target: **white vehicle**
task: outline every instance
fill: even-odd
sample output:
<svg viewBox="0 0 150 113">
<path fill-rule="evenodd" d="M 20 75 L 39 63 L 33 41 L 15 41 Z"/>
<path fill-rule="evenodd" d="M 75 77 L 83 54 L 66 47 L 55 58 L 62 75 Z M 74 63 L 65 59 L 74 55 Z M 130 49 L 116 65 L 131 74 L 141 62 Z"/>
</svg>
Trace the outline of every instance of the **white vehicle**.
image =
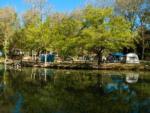
<svg viewBox="0 0 150 113">
<path fill-rule="evenodd" d="M 135 64 L 139 64 L 140 62 L 137 54 L 133 53 L 128 53 L 127 55 L 126 53 L 125 62 L 126 63 Z"/>
</svg>

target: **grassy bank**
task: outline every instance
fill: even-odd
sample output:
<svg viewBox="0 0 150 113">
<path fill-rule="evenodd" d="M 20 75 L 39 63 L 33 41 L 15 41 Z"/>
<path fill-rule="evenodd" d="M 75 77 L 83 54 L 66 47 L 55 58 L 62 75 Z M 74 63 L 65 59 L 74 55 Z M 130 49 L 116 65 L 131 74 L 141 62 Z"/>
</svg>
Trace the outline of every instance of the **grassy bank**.
<svg viewBox="0 0 150 113">
<path fill-rule="evenodd" d="M 145 65 L 150 66 L 150 61 L 143 61 L 145 60 L 141 61 L 140 60 L 141 64 Z"/>
<path fill-rule="evenodd" d="M 35 67 L 46 68 L 61 69 L 81 69 L 96 70 L 135 70 L 150 71 L 150 61 L 141 61 L 141 63 L 139 64 L 133 64 L 117 63 L 104 63 L 99 66 L 98 67 L 97 63 L 90 63 L 86 62 L 82 63 L 76 62 L 69 63 L 65 62 L 57 63 L 46 63 L 46 65 L 43 63 L 37 63 L 33 61 L 23 61 L 22 64 L 23 67 Z M 15 61 L 7 60 L 10 61 L 6 64 L 13 65 L 13 66 L 20 63 L 17 63 L 20 61 Z M 4 62 L 4 58 L 1 58 L 0 61 L 1 64 L 5 63 Z"/>
<path fill-rule="evenodd" d="M 150 66 L 146 65 L 142 64 L 144 63 L 138 64 L 131 64 L 115 63 L 104 63 L 99 66 L 97 64 L 93 63 L 47 63 L 46 65 L 42 63 L 27 62 L 23 62 L 23 66 L 28 67 L 38 67 L 47 68 L 62 69 L 82 69 L 97 70 L 146 70 L 150 71 Z"/>
</svg>

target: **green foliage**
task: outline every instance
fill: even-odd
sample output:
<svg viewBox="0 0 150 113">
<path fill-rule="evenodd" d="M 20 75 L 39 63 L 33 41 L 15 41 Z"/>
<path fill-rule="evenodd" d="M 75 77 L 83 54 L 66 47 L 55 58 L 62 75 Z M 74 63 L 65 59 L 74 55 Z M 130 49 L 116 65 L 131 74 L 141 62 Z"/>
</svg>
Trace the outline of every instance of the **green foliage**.
<svg viewBox="0 0 150 113">
<path fill-rule="evenodd" d="M 77 20 L 72 17 L 68 16 L 63 17 L 61 20 L 57 21 L 54 21 L 56 22 L 52 24 L 56 25 L 52 27 L 53 32 L 54 36 L 53 34 L 52 46 L 53 44 L 53 49 L 55 50 L 63 56 L 66 57 L 70 55 L 75 55 L 77 49 L 75 48 L 79 47 L 77 45 L 77 36 L 79 29 L 80 31 L 81 26 L 81 22 Z"/>
<path fill-rule="evenodd" d="M 115 15 L 115 14 L 112 8 L 100 8 L 89 5 L 81 10 L 80 10 L 67 15 L 68 14 L 53 14 L 49 16 L 44 20 L 46 21 L 42 21 L 40 17 L 40 14 L 34 10 L 29 10 L 23 15 L 23 19 L 24 25 L 20 27 L 21 28 L 15 30 L 15 32 L 11 37 L 13 38 L 8 42 L 10 43 L 9 48 L 18 48 L 29 51 L 33 50 L 38 52 L 44 49 L 45 50 L 51 50 L 56 52 L 64 58 L 69 56 L 73 56 L 82 55 L 86 53 L 91 52 L 95 53 L 100 56 L 106 51 L 119 50 L 123 48 L 124 47 L 133 47 L 133 32 L 129 29 L 131 29 L 131 23 L 127 22 L 124 17 Z"/>
<path fill-rule="evenodd" d="M 32 9 L 31 9 L 27 11 L 23 14 L 23 21 L 25 26 L 28 25 L 32 24 L 36 24 L 40 22 L 40 16 L 39 12 Z"/>
<path fill-rule="evenodd" d="M 10 8 L 11 7 L 8 7 L 0 9 L 0 39 L 2 43 L 1 47 L 2 46 L 5 53 L 5 58 L 6 58 L 8 53 L 9 47 L 9 43 L 16 29 L 17 25 L 17 15 L 14 9 Z"/>
<path fill-rule="evenodd" d="M 130 31 L 131 26 L 132 25 L 121 16 L 115 16 L 112 9 L 110 8 L 96 8 L 91 6 L 87 6 L 83 11 L 84 17 L 83 25 L 85 25 L 85 27 L 82 31 L 80 40 L 79 41 L 84 48 L 93 52 L 101 56 L 99 56 L 100 58 L 105 50 L 119 50 L 123 48 L 124 47 L 132 47 L 134 46 L 133 41 L 133 35 L 131 29 Z"/>
</svg>

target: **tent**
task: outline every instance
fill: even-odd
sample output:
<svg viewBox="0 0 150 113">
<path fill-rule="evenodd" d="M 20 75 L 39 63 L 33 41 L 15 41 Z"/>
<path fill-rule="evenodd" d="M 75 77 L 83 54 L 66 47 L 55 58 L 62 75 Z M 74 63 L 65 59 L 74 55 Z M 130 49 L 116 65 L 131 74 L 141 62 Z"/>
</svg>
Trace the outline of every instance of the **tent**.
<svg viewBox="0 0 150 113">
<path fill-rule="evenodd" d="M 126 56 L 124 54 L 120 52 L 115 52 L 117 53 L 113 53 L 111 54 L 113 58 L 113 62 L 121 62 L 122 61 L 124 56 Z"/>
<path fill-rule="evenodd" d="M 117 52 L 116 53 L 112 53 L 112 56 L 117 57 L 123 57 L 125 55 L 123 53 Z"/>
<path fill-rule="evenodd" d="M 55 59 L 55 55 L 53 54 L 41 54 L 40 56 L 40 60 L 41 62 L 45 62 L 46 59 L 46 62 L 54 62 Z M 45 59 L 45 57 L 46 57 L 46 58 Z"/>
</svg>

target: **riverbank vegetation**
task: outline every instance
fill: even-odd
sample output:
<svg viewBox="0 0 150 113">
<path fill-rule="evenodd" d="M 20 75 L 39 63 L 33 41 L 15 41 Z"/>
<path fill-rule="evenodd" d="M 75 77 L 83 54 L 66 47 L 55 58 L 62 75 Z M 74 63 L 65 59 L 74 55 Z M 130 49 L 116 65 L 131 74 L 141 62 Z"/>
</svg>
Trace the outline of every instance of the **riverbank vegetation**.
<svg viewBox="0 0 150 113">
<path fill-rule="evenodd" d="M 145 40 L 144 35 L 145 31 L 149 30 L 150 16 L 150 4 L 149 0 L 133 0 L 135 1 L 127 0 L 126 2 L 123 0 L 117 0 L 110 5 L 101 7 L 101 1 L 97 1 L 90 3 L 82 8 L 75 10 L 70 13 L 60 13 L 52 12 L 49 7 L 49 3 L 45 0 L 41 0 L 37 1 L 35 0 L 25 1 L 31 6 L 22 16 L 20 20 L 19 16 L 14 9 L 10 7 L 0 8 L 0 39 L 1 43 L 0 47 L 3 52 L 6 59 L 12 56 L 13 50 L 18 49 L 22 51 L 28 51 L 32 53 L 34 51 L 38 54 L 42 51 L 49 51 L 56 52 L 63 59 L 69 56 L 80 56 L 90 54 L 95 54 L 98 59 L 98 64 L 102 63 L 102 57 L 103 55 L 113 51 L 121 51 L 125 48 L 128 50 L 136 51 L 138 49 L 139 54 L 143 60 L 144 58 L 145 50 L 148 45 Z M 106 0 L 105 2 L 110 2 Z"/>
</svg>

